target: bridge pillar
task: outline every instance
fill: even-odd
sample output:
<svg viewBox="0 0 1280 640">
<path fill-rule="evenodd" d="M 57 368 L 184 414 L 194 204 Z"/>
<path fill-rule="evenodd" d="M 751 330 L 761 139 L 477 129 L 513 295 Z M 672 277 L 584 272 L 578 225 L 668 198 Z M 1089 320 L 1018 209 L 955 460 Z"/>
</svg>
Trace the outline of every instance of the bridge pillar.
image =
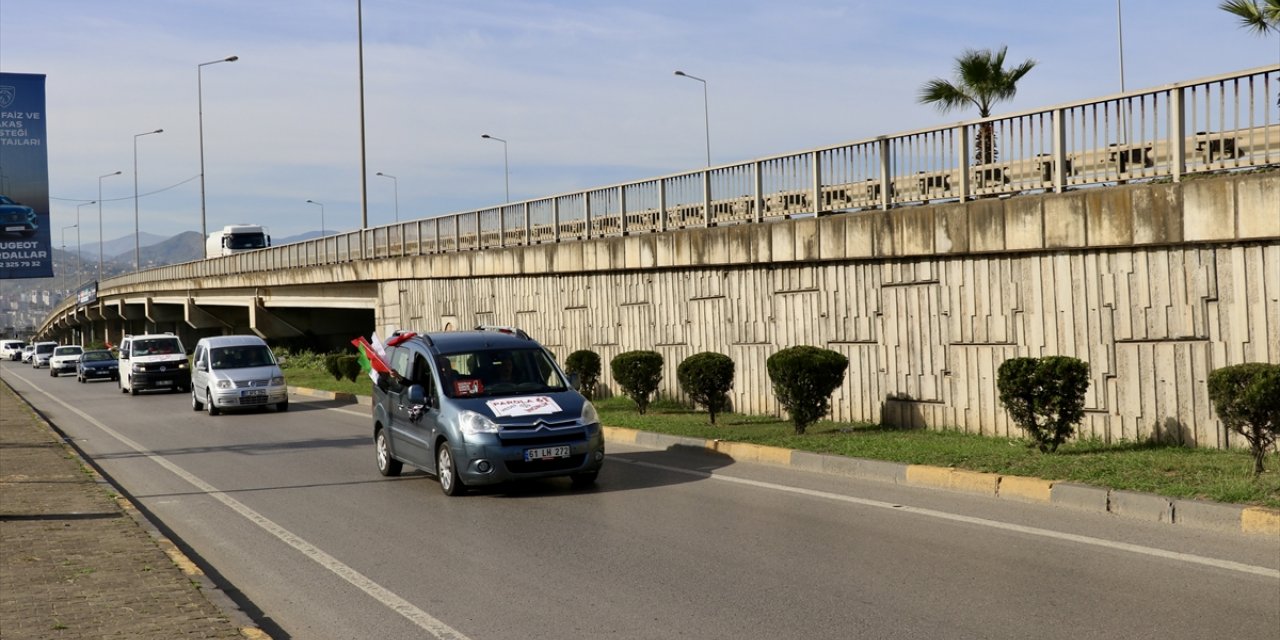
<svg viewBox="0 0 1280 640">
<path fill-rule="evenodd" d="M 187 298 L 183 308 L 185 322 L 192 328 L 198 330 L 207 330 L 216 329 L 222 334 L 228 333 L 232 328 L 232 324 L 220 318 L 216 315 L 196 304 L 193 299 Z"/>
<path fill-rule="evenodd" d="M 252 331 L 264 339 L 292 338 L 304 336 L 304 332 L 273 313 L 264 306 L 261 298 L 254 298 L 253 304 L 249 309 L 249 324 Z"/>
</svg>

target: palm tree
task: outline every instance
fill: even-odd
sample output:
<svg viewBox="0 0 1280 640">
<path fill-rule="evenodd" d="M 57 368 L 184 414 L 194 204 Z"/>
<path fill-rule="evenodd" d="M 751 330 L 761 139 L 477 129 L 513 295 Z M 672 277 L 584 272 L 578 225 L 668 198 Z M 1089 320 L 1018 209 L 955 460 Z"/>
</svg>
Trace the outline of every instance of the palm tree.
<svg viewBox="0 0 1280 640">
<path fill-rule="evenodd" d="M 998 51 L 986 50 L 966 50 L 956 61 L 956 78 L 954 82 L 939 78 L 932 79 L 922 87 L 918 101 L 923 104 L 936 104 L 940 112 L 945 113 L 957 108 L 971 105 L 977 107 L 980 118 L 990 117 L 994 104 L 1015 97 L 1017 82 L 1035 66 L 1036 60 L 1030 59 L 1011 69 L 1004 69 L 1007 46 L 1003 46 Z M 988 122 L 980 124 L 975 144 L 975 161 L 979 164 L 991 163 L 996 159 L 995 134 L 993 123 Z"/>
<path fill-rule="evenodd" d="M 1218 6 L 1222 10 L 1233 14 L 1240 18 L 1241 26 L 1257 32 L 1260 35 L 1265 35 L 1273 31 L 1280 33 L 1280 0 L 1225 0 Z"/>
</svg>

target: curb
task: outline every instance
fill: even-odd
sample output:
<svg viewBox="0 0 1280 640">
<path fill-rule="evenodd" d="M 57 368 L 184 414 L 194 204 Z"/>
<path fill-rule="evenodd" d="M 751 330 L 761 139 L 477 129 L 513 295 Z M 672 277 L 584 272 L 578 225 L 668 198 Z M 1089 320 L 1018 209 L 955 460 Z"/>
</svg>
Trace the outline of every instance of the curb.
<svg viewBox="0 0 1280 640">
<path fill-rule="evenodd" d="M 924 465 L 917 465 L 815 453 L 744 443 L 673 436 L 618 427 L 604 426 L 605 441 L 653 448 L 694 447 L 729 456 L 735 460 L 789 467 L 801 470 L 916 487 L 941 489 L 994 498 L 1051 505 L 1081 510 L 1113 514 L 1117 517 L 1218 531 L 1254 535 L 1280 535 L 1280 510 L 1259 507 L 1174 498 L 1138 492 L 1108 489 L 1081 484 Z"/>
<path fill-rule="evenodd" d="M 331 400 L 367 406 L 372 406 L 372 396 L 368 396 L 343 392 L 334 392 L 294 386 L 288 386 L 287 389 L 290 394 L 313 398 Z"/>
</svg>

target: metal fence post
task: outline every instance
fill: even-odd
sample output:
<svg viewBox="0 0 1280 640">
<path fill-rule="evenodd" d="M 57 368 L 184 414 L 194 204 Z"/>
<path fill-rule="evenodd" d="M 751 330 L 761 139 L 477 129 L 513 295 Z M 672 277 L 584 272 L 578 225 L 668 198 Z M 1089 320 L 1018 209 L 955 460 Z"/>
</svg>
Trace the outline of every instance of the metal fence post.
<svg viewBox="0 0 1280 640">
<path fill-rule="evenodd" d="M 658 179 L 658 231 L 664 233 L 667 229 L 667 217 L 666 194 L 665 186 L 666 184 L 666 179 Z"/>
<path fill-rule="evenodd" d="M 704 219 L 704 228 L 709 228 L 713 226 L 712 220 L 711 199 L 711 180 L 710 169 L 702 171 L 702 176 Z"/>
<path fill-rule="evenodd" d="M 813 213 L 816 217 L 820 216 L 823 210 L 822 201 L 821 160 L 821 155 L 819 151 L 815 151 L 811 153 L 812 182 Z"/>
<path fill-rule="evenodd" d="M 890 206 L 891 198 L 890 190 L 892 182 L 891 177 L 891 149 L 889 141 L 886 137 L 879 140 L 881 165 L 880 170 L 880 181 L 881 185 L 880 196 L 880 210 L 888 210 Z"/>
<path fill-rule="evenodd" d="M 1053 138 L 1052 163 L 1052 180 L 1055 193 L 1061 193 L 1065 190 L 1067 173 L 1066 168 L 1067 161 L 1066 144 L 1065 115 L 1064 109 L 1053 109 L 1051 125 Z"/>
<path fill-rule="evenodd" d="M 1184 88 L 1179 86 L 1172 89 L 1169 95 L 1169 115 L 1168 119 L 1170 150 L 1171 156 L 1170 160 L 1172 179 L 1175 183 L 1181 182 L 1181 178 L 1186 166 L 1186 123 L 1184 113 Z"/>
<path fill-rule="evenodd" d="M 956 154 L 958 171 L 957 194 L 961 202 L 967 201 L 971 193 L 971 186 L 968 159 L 968 150 L 969 144 L 968 127 L 960 124 L 957 128 L 955 137 L 957 144 Z"/>
</svg>

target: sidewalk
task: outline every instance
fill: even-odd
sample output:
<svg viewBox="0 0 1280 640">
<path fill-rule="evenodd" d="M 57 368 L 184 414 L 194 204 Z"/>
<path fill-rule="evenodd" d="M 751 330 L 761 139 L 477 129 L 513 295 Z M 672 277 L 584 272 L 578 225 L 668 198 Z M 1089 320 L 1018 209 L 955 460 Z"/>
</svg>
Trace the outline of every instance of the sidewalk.
<svg viewBox="0 0 1280 640">
<path fill-rule="evenodd" d="M 146 522 L 141 515 L 62 441 L 59 435 L 4 383 L 0 381 L 0 635 L 7 640 L 35 638 L 140 638 L 144 639 L 268 637 L 255 627 L 239 627 L 205 595 L 213 586 L 179 550 Z"/>
</svg>

